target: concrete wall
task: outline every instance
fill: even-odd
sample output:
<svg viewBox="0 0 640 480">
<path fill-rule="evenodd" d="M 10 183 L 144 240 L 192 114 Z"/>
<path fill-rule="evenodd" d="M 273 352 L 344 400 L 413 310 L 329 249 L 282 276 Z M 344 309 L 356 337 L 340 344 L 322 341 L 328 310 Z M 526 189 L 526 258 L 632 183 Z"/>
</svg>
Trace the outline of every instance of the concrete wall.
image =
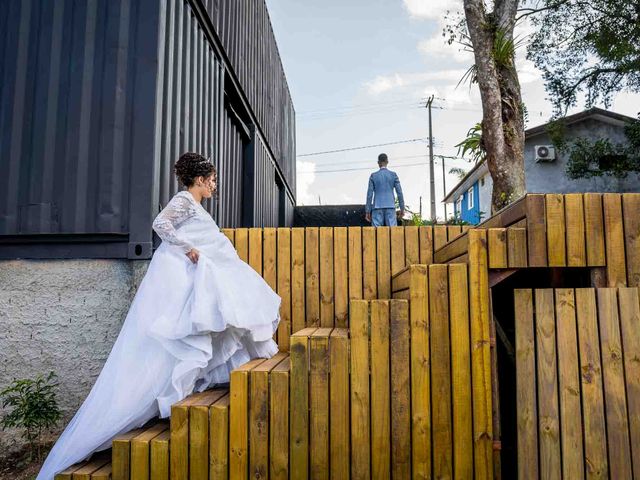
<svg viewBox="0 0 640 480">
<path fill-rule="evenodd" d="M 46 374 L 52 370 L 57 374 L 59 383 L 57 399 L 63 414 L 56 433 L 61 432 L 86 397 L 95 381 L 117 337 L 136 290 L 146 271 L 149 261 L 113 260 L 12 260 L 0 262 L 0 389 L 4 388 L 15 378 L 34 378 L 38 374 Z M 16 449 L 21 443 L 18 430 L 0 432 L 0 456 Z"/>
<path fill-rule="evenodd" d="M 618 179 L 612 176 L 605 176 L 586 179 L 571 179 L 566 176 L 568 153 L 562 154 L 556 150 L 557 158 L 554 162 L 542 163 L 535 163 L 535 145 L 551 145 L 552 143 L 546 132 L 529 138 L 525 142 L 525 170 L 526 188 L 528 193 L 560 193 L 583 192 L 625 192 L 638 191 L 640 187 L 640 174 L 629 174 L 626 179 Z M 586 120 L 566 127 L 566 138 L 568 142 L 580 137 L 588 138 L 594 140 L 601 138 L 609 138 L 612 143 L 627 143 L 623 128 L 592 119 Z"/>
</svg>

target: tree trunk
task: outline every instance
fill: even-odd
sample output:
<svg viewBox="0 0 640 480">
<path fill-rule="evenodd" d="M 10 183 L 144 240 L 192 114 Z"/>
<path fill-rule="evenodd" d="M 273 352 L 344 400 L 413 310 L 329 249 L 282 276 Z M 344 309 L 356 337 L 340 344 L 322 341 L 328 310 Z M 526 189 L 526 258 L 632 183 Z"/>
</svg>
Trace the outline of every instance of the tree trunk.
<svg viewBox="0 0 640 480">
<path fill-rule="evenodd" d="M 487 165 L 493 181 L 492 214 L 517 199 L 525 193 L 524 167 L 524 125 L 520 87 L 513 57 L 503 65 L 497 63 L 494 57 L 494 48 L 498 31 L 504 36 L 504 40 L 513 42 L 513 31 L 518 0 L 496 0 L 494 13 L 486 14 L 484 0 L 463 0 L 467 25 L 473 47 L 477 71 L 477 80 L 480 91 L 483 110 L 482 131 L 482 140 L 486 155 Z"/>
</svg>

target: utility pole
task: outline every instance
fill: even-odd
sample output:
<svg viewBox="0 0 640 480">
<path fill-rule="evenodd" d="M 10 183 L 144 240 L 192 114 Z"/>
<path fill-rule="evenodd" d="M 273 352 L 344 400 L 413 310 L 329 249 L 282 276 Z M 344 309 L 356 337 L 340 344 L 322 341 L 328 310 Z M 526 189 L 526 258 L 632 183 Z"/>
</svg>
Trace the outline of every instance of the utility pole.
<svg viewBox="0 0 640 480">
<path fill-rule="evenodd" d="M 442 164 L 443 186 L 443 193 L 444 213 L 444 217 L 445 223 L 447 220 L 447 205 L 444 201 L 444 197 L 445 199 L 447 194 L 446 185 L 446 181 L 445 164 L 445 160 L 444 156 L 442 157 L 441 158 Z"/>
<path fill-rule="evenodd" d="M 429 128 L 429 162 L 430 184 L 430 189 L 431 219 L 436 220 L 435 186 L 435 180 L 433 150 L 432 123 L 432 103 L 434 99 L 434 95 L 431 95 L 427 100 L 426 105 L 427 110 L 428 108 Z"/>
</svg>

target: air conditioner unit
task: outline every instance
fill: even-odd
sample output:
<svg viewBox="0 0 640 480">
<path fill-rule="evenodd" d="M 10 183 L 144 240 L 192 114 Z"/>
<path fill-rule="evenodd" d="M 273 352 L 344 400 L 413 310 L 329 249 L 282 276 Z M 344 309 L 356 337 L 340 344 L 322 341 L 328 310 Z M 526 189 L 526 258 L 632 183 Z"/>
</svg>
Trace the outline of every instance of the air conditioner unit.
<svg viewBox="0 0 640 480">
<path fill-rule="evenodd" d="M 536 162 L 552 162 L 556 160 L 556 156 L 555 147 L 551 145 L 541 145 L 539 146 L 535 146 L 535 158 Z"/>
</svg>

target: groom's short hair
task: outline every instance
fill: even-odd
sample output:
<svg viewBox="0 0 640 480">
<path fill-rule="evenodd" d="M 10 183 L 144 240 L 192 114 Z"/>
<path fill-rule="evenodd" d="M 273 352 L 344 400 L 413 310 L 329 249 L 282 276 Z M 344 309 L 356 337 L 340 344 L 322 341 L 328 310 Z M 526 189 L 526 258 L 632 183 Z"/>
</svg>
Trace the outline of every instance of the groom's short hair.
<svg viewBox="0 0 640 480">
<path fill-rule="evenodd" d="M 384 163 L 388 163 L 388 158 L 386 154 L 385 153 L 381 153 L 378 157 L 378 162 L 379 164 Z"/>
</svg>

